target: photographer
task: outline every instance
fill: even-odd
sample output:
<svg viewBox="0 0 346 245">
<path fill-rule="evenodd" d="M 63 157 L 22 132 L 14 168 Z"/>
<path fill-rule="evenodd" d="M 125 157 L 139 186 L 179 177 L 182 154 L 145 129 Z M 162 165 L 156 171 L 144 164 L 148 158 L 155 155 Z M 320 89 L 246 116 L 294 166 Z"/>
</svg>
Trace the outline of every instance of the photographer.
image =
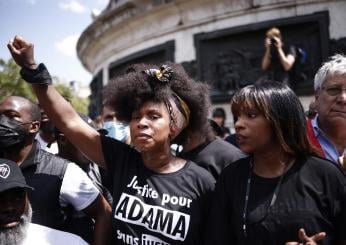
<svg viewBox="0 0 346 245">
<path fill-rule="evenodd" d="M 269 29 L 266 33 L 265 44 L 264 43 L 265 48 L 265 52 L 262 61 L 262 70 L 267 72 L 267 79 L 280 82 L 289 85 L 290 81 L 289 76 L 289 72 L 292 68 L 294 64 L 296 57 L 296 50 L 294 46 L 290 45 L 287 51 L 282 41 L 281 31 L 277 28 L 274 27 Z"/>
</svg>

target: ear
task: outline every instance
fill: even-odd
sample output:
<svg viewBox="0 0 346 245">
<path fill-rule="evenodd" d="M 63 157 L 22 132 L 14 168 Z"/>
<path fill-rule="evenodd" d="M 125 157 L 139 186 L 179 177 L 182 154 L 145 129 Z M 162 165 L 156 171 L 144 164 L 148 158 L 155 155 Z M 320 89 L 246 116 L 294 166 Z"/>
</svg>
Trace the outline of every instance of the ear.
<svg viewBox="0 0 346 245">
<path fill-rule="evenodd" d="M 317 102 L 319 100 L 320 94 L 322 91 L 323 90 L 319 89 L 315 92 L 314 96 L 315 98 L 315 102 Z"/>
<path fill-rule="evenodd" d="M 38 121 L 33 121 L 30 126 L 29 131 L 31 134 L 35 134 L 39 132 L 40 126 L 40 122 Z"/>
<path fill-rule="evenodd" d="M 173 141 L 175 137 L 179 134 L 179 130 L 173 122 L 170 126 L 170 131 L 169 135 L 170 141 Z"/>
</svg>

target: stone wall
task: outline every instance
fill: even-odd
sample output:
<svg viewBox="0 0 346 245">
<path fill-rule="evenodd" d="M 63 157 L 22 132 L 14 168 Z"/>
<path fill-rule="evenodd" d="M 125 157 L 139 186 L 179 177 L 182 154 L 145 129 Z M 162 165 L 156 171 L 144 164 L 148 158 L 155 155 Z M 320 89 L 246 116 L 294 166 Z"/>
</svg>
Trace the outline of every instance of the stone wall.
<svg viewBox="0 0 346 245">
<path fill-rule="evenodd" d="M 327 45 L 317 44 L 327 49 L 327 54 L 322 55 L 317 62 L 321 62 L 331 53 L 345 51 L 346 44 L 346 16 L 343 12 L 346 8 L 346 1 L 342 0 L 236 0 L 178 0 L 174 1 L 154 0 L 122 0 L 118 1 L 111 1 L 108 7 L 83 33 L 78 41 L 77 50 L 78 55 L 83 64 L 95 77 L 99 72 L 103 73 L 101 84 L 106 84 L 111 74 L 110 71 L 114 64 L 121 65 L 121 61 L 131 62 L 130 57 L 141 58 L 137 55 L 146 50 L 151 50 L 168 42 L 174 42 L 174 47 L 172 61 L 183 64 L 192 76 L 200 77 L 200 61 L 196 44 L 196 37 L 225 31 L 235 32 L 242 29 L 251 34 L 251 31 L 260 33 L 270 26 L 270 23 L 280 23 L 280 20 L 290 20 L 304 16 L 314 15 L 319 12 L 327 13 L 326 33 L 322 33 L 324 37 L 328 38 Z M 217 104 L 229 108 L 227 99 Z M 310 98 L 311 96 L 304 94 L 305 97 Z M 94 94 L 100 94 L 96 90 Z M 263 46 L 262 42 L 259 47 Z"/>
</svg>

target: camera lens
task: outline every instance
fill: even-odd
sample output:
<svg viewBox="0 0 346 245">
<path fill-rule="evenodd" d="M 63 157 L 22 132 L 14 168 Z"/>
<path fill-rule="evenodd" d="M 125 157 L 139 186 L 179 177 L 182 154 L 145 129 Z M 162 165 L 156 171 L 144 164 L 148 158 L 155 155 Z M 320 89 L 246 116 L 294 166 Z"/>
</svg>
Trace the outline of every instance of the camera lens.
<svg viewBox="0 0 346 245">
<path fill-rule="evenodd" d="M 276 40 L 277 39 L 271 38 L 270 40 L 272 45 L 276 44 L 277 43 Z"/>
</svg>

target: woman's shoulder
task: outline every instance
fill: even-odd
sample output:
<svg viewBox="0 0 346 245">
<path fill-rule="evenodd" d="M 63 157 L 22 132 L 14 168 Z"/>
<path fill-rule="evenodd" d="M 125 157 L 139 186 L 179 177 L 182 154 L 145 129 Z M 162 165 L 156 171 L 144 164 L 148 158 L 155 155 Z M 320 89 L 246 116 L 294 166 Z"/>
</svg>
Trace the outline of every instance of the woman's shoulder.
<svg viewBox="0 0 346 245">
<path fill-rule="evenodd" d="M 303 163 L 303 167 L 305 167 L 309 173 L 313 174 L 320 176 L 328 177 L 332 179 L 334 178 L 341 179 L 345 179 L 345 176 L 340 167 L 339 167 L 333 162 L 323 158 L 316 156 L 308 156 Z"/>
<path fill-rule="evenodd" d="M 122 142 L 106 136 L 101 136 L 101 140 L 103 155 L 108 168 L 112 171 L 116 168 L 118 168 L 121 166 L 128 165 L 128 167 L 133 166 L 134 163 L 138 163 L 141 162 L 141 158 L 139 152 L 132 147 Z"/>
<path fill-rule="evenodd" d="M 227 176 L 242 172 L 248 172 L 249 166 L 250 168 L 250 163 L 251 157 L 249 156 L 242 158 L 230 164 L 226 167 L 224 169 L 221 174 L 221 175 L 225 175 Z"/>
<path fill-rule="evenodd" d="M 202 178 L 213 178 L 211 174 L 204 168 L 200 166 L 196 163 L 194 161 L 188 160 L 187 159 L 186 166 L 187 166 L 186 169 L 187 170 L 186 173 L 188 174 L 193 173 Z"/>
<path fill-rule="evenodd" d="M 306 164 L 309 164 L 307 165 L 314 168 L 317 170 L 324 171 L 339 172 L 342 170 L 338 168 L 335 163 L 327 159 L 317 156 L 310 156 L 306 158 Z"/>
<path fill-rule="evenodd" d="M 107 136 L 101 136 L 101 140 L 103 152 L 106 153 L 112 153 L 122 151 L 127 152 L 125 151 L 129 151 L 131 153 L 138 153 L 134 148 L 129 145 L 125 143 Z"/>
<path fill-rule="evenodd" d="M 184 171 L 183 172 L 184 175 L 190 176 L 191 179 L 195 179 L 198 182 L 202 182 L 213 185 L 215 184 L 215 180 L 211 173 L 210 173 L 205 169 L 204 168 L 199 166 L 194 162 L 190 160 L 187 160 L 186 167 Z"/>
<path fill-rule="evenodd" d="M 251 158 L 249 155 L 248 157 L 242 158 L 230 164 L 222 170 L 222 171 L 218 179 L 218 182 L 222 183 L 226 186 L 233 186 L 235 182 L 236 183 L 240 181 L 242 179 L 246 179 L 249 173 L 251 167 L 250 166 L 250 162 Z"/>
</svg>

